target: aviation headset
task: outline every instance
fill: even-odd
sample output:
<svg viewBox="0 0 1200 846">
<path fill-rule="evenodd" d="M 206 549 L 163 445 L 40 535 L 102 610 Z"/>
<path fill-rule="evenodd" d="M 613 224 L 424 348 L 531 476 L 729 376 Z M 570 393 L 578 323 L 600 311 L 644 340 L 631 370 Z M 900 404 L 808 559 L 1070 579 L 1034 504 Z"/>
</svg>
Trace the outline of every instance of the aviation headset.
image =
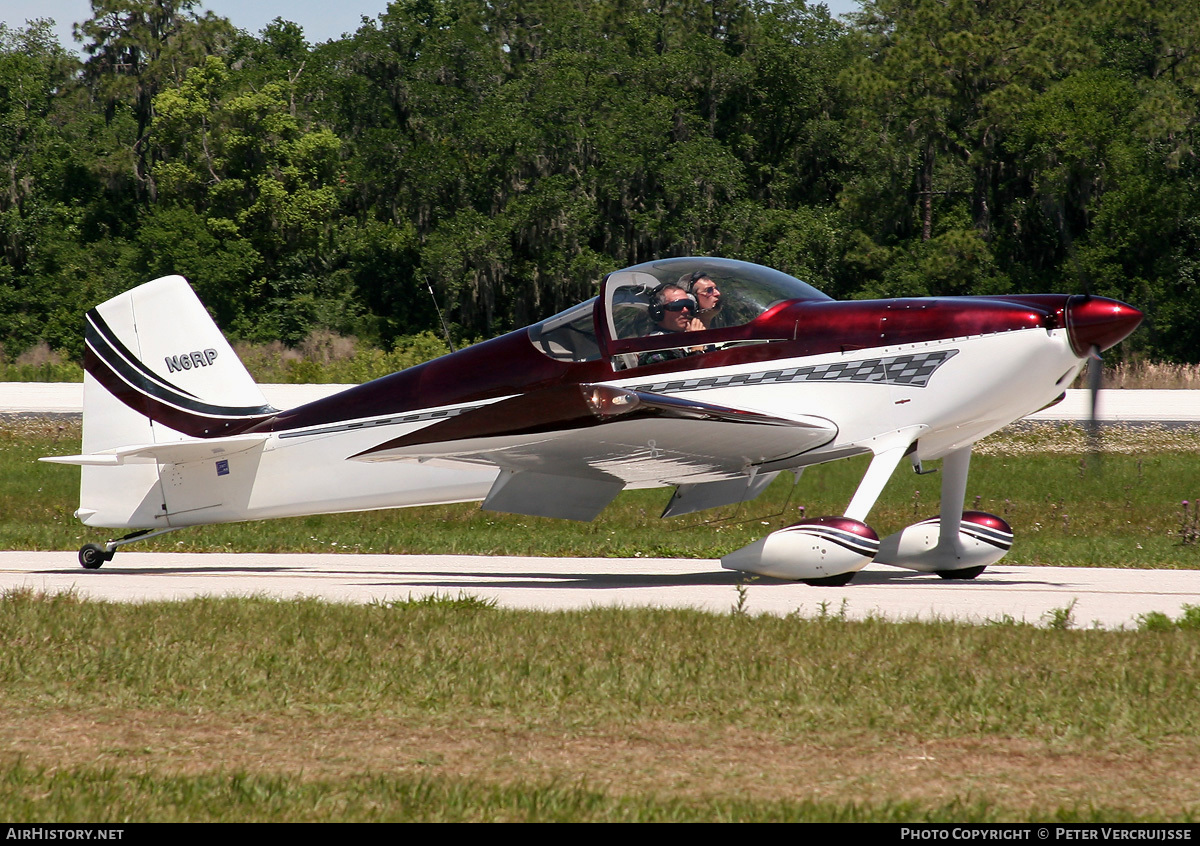
<svg viewBox="0 0 1200 846">
<path fill-rule="evenodd" d="M 668 282 L 660 285 L 651 292 L 651 301 L 648 314 L 655 323 L 661 322 L 667 310 L 664 300 L 665 292 L 669 289 L 674 288 L 688 293 L 684 287 L 676 283 Z M 690 302 L 690 306 L 693 316 L 698 310 L 698 303 L 689 293 L 687 302 Z M 674 302 L 684 302 L 682 299 Z"/>
</svg>

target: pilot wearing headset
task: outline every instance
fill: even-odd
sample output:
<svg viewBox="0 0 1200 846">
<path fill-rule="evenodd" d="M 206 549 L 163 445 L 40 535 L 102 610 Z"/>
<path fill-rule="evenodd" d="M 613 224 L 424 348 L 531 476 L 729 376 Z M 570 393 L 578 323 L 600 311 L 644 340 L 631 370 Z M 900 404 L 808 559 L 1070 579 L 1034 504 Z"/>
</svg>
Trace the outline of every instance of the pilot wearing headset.
<svg viewBox="0 0 1200 846">
<path fill-rule="evenodd" d="M 649 336 L 688 332 L 698 309 L 697 303 L 682 286 L 672 283 L 661 284 L 652 294 L 649 315 L 657 327 Z M 693 350 L 679 349 L 649 351 L 640 355 L 638 359 L 639 366 L 681 358 L 693 354 Z"/>
</svg>

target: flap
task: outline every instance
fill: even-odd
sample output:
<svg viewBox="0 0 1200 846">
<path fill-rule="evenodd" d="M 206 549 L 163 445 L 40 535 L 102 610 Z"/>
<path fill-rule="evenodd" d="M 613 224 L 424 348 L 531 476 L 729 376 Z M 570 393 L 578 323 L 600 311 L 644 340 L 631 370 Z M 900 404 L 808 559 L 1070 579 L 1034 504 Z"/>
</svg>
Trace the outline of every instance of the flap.
<svg viewBox="0 0 1200 846">
<path fill-rule="evenodd" d="M 481 506 L 486 510 L 589 522 L 593 519 L 623 490 L 623 483 L 615 480 L 584 479 L 550 475 L 540 473 L 504 471 L 500 474 Z"/>
<path fill-rule="evenodd" d="M 780 473 L 776 472 L 757 473 L 752 476 L 710 482 L 699 484 L 686 484 L 678 486 L 661 516 L 664 518 L 678 516 L 702 510 L 751 501 L 759 496 Z"/>
</svg>

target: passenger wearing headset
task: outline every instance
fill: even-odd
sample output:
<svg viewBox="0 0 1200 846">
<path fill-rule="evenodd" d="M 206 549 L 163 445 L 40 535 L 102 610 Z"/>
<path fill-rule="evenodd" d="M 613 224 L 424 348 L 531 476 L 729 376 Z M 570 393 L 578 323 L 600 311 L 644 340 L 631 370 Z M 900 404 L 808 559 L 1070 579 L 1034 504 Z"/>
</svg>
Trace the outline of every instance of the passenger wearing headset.
<svg viewBox="0 0 1200 846">
<path fill-rule="evenodd" d="M 649 336 L 687 332 L 698 309 L 697 303 L 682 286 L 670 282 L 660 286 L 652 292 L 649 314 L 657 327 Z M 652 350 L 638 356 L 638 366 L 682 358 L 696 351 L 683 349 Z"/>
<path fill-rule="evenodd" d="M 698 308 L 693 317 L 688 331 L 700 331 L 713 328 L 713 322 L 721 307 L 721 293 L 715 281 L 704 271 L 698 271 L 680 280 L 684 285 L 686 291 L 696 300 Z"/>
</svg>

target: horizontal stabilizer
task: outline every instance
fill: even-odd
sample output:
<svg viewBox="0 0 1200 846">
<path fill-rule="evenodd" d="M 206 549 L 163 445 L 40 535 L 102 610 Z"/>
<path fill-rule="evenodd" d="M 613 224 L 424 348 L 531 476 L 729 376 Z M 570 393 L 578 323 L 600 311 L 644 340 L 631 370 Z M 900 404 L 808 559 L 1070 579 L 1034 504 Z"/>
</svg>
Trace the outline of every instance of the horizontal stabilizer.
<svg viewBox="0 0 1200 846">
<path fill-rule="evenodd" d="M 203 440 L 131 445 L 84 455 L 42 457 L 38 460 L 43 462 L 88 466 L 119 466 L 127 464 L 183 464 L 231 455 L 251 449 L 265 442 L 269 437 L 265 435 L 245 435 Z"/>
</svg>

